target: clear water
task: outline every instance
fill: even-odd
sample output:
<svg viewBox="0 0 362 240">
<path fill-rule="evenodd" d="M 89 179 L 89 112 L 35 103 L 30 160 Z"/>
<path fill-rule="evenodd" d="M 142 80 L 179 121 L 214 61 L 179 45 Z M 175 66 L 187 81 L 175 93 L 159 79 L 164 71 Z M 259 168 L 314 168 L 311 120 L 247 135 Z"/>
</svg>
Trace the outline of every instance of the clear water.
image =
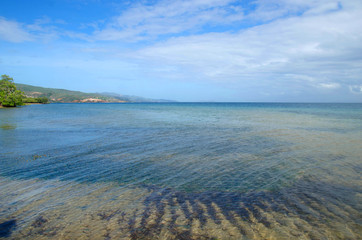
<svg viewBox="0 0 362 240">
<path fill-rule="evenodd" d="M 362 104 L 183 103 L 164 104 L 61 104 L 35 105 L 12 109 L 0 109 L 0 237 L 15 239 L 191 239 L 360 239 L 362 235 L 362 181 L 361 177 L 362 161 Z"/>
</svg>

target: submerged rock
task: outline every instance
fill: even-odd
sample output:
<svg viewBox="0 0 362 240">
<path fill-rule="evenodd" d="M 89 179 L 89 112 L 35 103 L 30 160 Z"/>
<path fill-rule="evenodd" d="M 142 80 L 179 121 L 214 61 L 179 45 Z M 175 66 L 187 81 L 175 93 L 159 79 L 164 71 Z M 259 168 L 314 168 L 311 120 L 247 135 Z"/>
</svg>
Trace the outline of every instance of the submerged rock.
<svg viewBox="0 0 362 240">
<path fill-rule="evenodd" d="M 9 237 L 14 229 L 15 229 L 16 225 L 16 220 L 14 219 L 7 221 L 0 224 L 0 237 Z"/>
</svg>

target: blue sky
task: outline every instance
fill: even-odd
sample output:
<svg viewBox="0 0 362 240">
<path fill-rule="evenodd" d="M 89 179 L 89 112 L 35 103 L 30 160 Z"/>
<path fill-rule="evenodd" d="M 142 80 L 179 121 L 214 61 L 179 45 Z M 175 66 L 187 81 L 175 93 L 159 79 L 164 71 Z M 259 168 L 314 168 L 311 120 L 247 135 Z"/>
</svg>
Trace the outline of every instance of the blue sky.
<svg viewBox="0 0 362 240">
<path fill-rule="evenodd" d="M 237 1 L 231 0 L 155 1 L 55 0 L 42 1 L 37 0 L 1 0 L 0 5 L 0 73 L 12 76 L 16 82 L 41 86 L 93 92 L 113 92 L 130 95 L 186 101 L 338 102 L 362 102 L 362 2 L 358 0 L 271 0 Z"/>
</svg>

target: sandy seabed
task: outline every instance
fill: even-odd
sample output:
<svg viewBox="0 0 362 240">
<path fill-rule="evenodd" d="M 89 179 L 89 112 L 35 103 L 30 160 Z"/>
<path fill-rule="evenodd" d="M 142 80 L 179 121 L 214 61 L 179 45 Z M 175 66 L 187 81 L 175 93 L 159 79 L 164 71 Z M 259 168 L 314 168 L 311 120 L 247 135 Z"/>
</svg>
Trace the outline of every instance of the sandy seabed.
<svg viewBox="0 0 362 240">
<path fill-rule="evenodd" d="M 0 213 L 2 223 L 6 222 L 14 224 L 2 229 L 2 235 L 11 239 L 358 239 L 362 234 L 361 224 L 343 221 L 347 217 L 357 218 L 361 215 L 357 210 L 350 207 L 337 204 L 332 201 L 322 202 L 326 195 L 318 195 L 314 193 L 309 195 L 298 196 L 298 189 L 289 188 L 277 193 L 263 192 L 248 194 L 229 193 L 222 195 L 218 193 L 187 193 L 175 191 L 169 189 L 129 187 L 122 187 L 111 183 L 75 184 L 71 182 L 32 180 L 10 180 L 1 178 L 1 196 L 2 202 L 8 202 L 7 208 L 2 207 Z M 362 196 L 355 196 L 357 200 Z M 13 189 L 12 193 L 6 190 Z"/>
</svg>

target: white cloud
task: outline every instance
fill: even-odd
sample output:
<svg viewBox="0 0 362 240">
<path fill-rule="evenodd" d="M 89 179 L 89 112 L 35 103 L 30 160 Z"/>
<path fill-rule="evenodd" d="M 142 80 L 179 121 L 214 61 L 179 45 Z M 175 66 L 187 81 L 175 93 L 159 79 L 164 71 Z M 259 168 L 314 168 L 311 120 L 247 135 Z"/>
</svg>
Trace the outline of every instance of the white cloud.
<svg viewBox="0 0 362 240">
<path fill-rule="evenodd" d="M 59 34 L 57 32 L 54 26 L 50 25 L 48 26 L 44 26 L 52 23 L 50 19 L 46 18 L 36 19 L 34 23 L 30 24 L 25 24 L 14 21 L 11 21 L 4 18 L 0 17 L 0 39 L 10 42 L 21 43 L 21 42 L 41 40 L 42 41 L 49 41 L 57 38 Z"/>
<path fill-rule="evenodd" d="M 339 10 L 330 11 L 331 7 L 322 7 L 314 1 L 310 1 L 309 10 L 314 6 L 318 11 L 312 14 L 283 18 L 264 24 L 234 33 L 209 33 L 201 35 L 175 37 L 155 45 L 139 50 L 135 55 L 145 61 L 171 66 L 178 66 L 179 71 L 173 73 L 181 75 L 188 71 L 195 78 L 202 78 L 206 80 L 230 82 L 251 82 L 255 81 L 265 85 L 290 85 L 290 87 L 300 87 L 317 86 L 332 89 L 336 89 L 342 85 L 355 84 L 359 81 L 362 71 L 362 18 L 362 8 L 346 8 L 343 1 Z"/>
<path fill-rule="evenodd" d="M 316 6 L 317 7 L 312 8 L 304 13 L 304 15 L 317 15 L 339 10 L 341 7 L 340 3 L 336 1 L 331 1 L 333 2 L 328 1 L 326 2 L 321 4 Z"/>
<path fill-rule="evenodd" d="M 341 87 L 342 86 L 338 83 L 321 83 L 320 82 L 319 87 L 327 89 L 337 89 Z"/>
<path fill-rule="evenodd" d="M 243 20 L 244 16 L 241 8 L 228 4 L 236 1 L 228 0 L 200 0 L 186 1 L 178 0 L 176 1 L 161 1 L 154 5 L 149 6 L 140 4 L 136 4 L 131 8 L 126 10 L 105 28 L 94 32 L 93 39 L 98 40 L 121 40 L 136 41 L 153 38 L 169 34 L 179 34 L 187 31 L 198 32 L 204 25 L 213 26 L 223 26 Z"/>
<path fill-rule="evenodd" d="M 162 0 L 157 1 L 153 4 L 147 4 L 138 2 L 131 4 L 129 8 L 125 9 L 121 13 L 106 24 L 102 23 L 105 27 L 94 26 L 95 30 L 92 34 L 82 39 L 87 39 L 91 41 L 115 41 L 119 40 L 123 41 L 134 42 L 153 39 L 154 40 L 164 36 L 166 38 L 184 35 L 195 35 L 205 32 L 216 31 L 211 27 L 218 27 L 218 32 L 228 31 L 228 27 L 232 26 L 234 31 L 239 28 L 243 28 L 243 26 L 262 25 L 268 22 L 300 15 L 307 16 L 322 16 L 345 9 L 360 9 L 362 4 L 357 0 L 344 0 L 340 1 L 322 0 L 256 0 L 241 4 L 241 2 L 236 0 L 180 0 L 170 1 Z"/>
<path fill-rule="evenodd" d="M 355 94 L 362 94 L 362 85 L 353 85 L 349 86 L 350 91 Z"/>
<path fill-rule="evenodd" d="M 29 41 L 33 40 L 33 36 L 27 31 L 25 29 L 23 25 L 15 21 L 10 21 L 0 17 L 0 39 L 11 42 L 20 42 Z"/>
</svg>

